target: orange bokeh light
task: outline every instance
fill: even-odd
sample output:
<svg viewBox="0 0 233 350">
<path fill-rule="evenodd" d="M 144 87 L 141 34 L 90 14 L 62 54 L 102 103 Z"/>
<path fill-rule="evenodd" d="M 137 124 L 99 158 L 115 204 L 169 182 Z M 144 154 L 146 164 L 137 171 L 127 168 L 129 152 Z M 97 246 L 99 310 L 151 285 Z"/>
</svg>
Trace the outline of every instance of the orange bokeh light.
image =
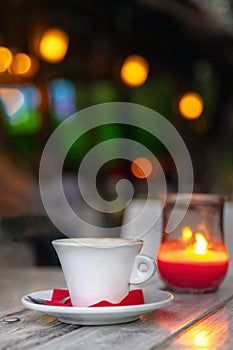
<svg viewBox="0 0 233 350">
<path fill-rule="evenodd" d="M 11 74 L 18 75 L 23 75 L 27 73 L 30 70 L 31 66 L 31 60 L 29 56 L 27 54 L 23 53 L 17 53 L 14 57 L 12 63 L 8 69 Z"/>
<path fill-rule="evenodd" d="M 29 56 L 31 63 L 29 70 L 22 75 L 25 77 L 31 77 L 33 76 L 38 72 L 39 68 L 39 60 L 33 55 L 29 55 Z"/>
<path fill-rule="evenodd" d="M 196 119 L 200 117 L 203 111 L 204 105 L 203 99 L 202 98 L 199 94 L 192 92 L 187 92 L 187 93 L 183 95 L 180 99 L 179 104 L 179 110 L 182 116 L 187 119 Z"/>
<path fill-rule="evenodd" d="M 11 64 L 13 57 L 12 53 L 11 52 L 8 48 L 1 46 L 0 49 L 0 72 L 3 72 L 7 70 Z"/>
<path fill-rule="evenodd" d="M 131 55 L 126 58 L 122 65 L 120 75 L 123 82 L 127 85 L 132 87 L 136 87 L 142 85 L 146 80 L 148 76 L 149 70 L 149 65 L 145 58 L 141 56 L 137 55 Z"/>
<path fill-rule="evenodd" d="M 42 58 L 44 60 L 50 63 L 57 63 L 63 60 L 66 54 L 68 49 L 69 39 L 68 35 L 62 30 L 57 28 L 51 28 L 47 30 L 46 30 L 41 39 L 39 46 L 39 51 Z"/>
<path fill-rule="evenodd" d="M 140 158 L 136 158 L 131 164 L 131 171 L 134 176 L 140 179 L 144 179 L 149 177 L 151 175 L 153 167 L 151 162 L 149 159 L 142 157 L 138 157 Z"/>
</svg>

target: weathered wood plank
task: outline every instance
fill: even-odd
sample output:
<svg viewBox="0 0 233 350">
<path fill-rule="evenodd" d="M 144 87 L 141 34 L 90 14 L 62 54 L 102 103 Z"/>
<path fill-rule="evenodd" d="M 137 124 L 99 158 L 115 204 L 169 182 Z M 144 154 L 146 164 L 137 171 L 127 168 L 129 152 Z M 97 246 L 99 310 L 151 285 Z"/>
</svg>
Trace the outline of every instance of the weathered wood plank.
<svg viewBox="0 0 233 350">
<path fill-rule="evenodd" d="M 44 343 L 51 339 L 56 338 L 65 334 L 77 328 L 77 326 L 63 324 L 53 317 L 29 310 L 22 310 L 15 313 L 8 314 L 1 318 L 0 321 L 1 346 L 1 350 L 14 349 L 20 350 L 23 349 L 31 349 L 35 346 Z M 9 322 L 14 320 L 16 322 Z"/>
<path fill-rule="evenodd" d="M 176 294 L 176 299 L 174 303 L 164 309 L 160 309 L 150 314 L 142 316 L 140 320 L 132 323 L 120 325 L 91 327 L 83 327 L 72 331 L 63 335 L 55 337 L 37 347 L 33 346 L 38 350 L 52 349 L 61 350 L 66 348 L 73 349 L 87 350 L 92 349 L 99 350 L 112 349 L 116 350 L 124 349 L 145 350 L 155 348 L 171 337 L 181 332 L 187 328 L 196 324 L 204 317 L 221 307 L 233 297 L 232 285 L 233 281 L 230 277 L 224 284 L 223 288 L 220 288 L 218 292 L 199 295 L 181 294 Z M 23 349 L 26 343 L 21 343 Z"/>
</svg>

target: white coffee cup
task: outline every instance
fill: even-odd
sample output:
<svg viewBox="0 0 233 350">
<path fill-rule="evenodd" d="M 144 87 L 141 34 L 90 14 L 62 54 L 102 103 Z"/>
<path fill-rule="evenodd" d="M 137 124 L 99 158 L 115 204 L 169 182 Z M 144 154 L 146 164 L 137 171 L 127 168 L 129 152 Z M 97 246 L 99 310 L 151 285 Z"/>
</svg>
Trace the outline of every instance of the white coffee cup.
<svg viewBox="0 0 233 350">
<path fill-rule="evenodd" d="M 112 303 L 119 303 L 129 292 L 130 288 L 130 284 L 140 284 L 150 279 L 156 271 L 157 267 L 153 258 L 146 255 L 139 254 L 143 245 L 143 241 L 141 240 L 114 238 L 68 238 L 51 241 L 58 255 L 70 295 L 73 306 L 86 307 L 97 303 L 103 300 L 106 300 Z"/>
</svg>

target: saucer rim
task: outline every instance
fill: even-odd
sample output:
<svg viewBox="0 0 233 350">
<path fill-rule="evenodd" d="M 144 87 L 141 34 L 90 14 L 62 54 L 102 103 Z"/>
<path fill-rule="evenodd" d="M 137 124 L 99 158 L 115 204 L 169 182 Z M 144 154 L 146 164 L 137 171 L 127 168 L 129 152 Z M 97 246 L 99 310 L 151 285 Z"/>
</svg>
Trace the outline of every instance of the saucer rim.
<svg viewBox="0 0 233 350">
<path fill-rule="evenodd" d="M 154 291 L 155 295 L 154 297 L 155 301 L 152 302 L 134 305 L 116 306 L 89 307 L 80 307 L 60 306 L 36 304 L 26 298 L 29 296 L 36 297 L 42 297 L 41 293 L 42 294 L 52 293 L 52 289 L 47 289 L 28 293 L 21 298 L 21 303 L 27 308 L 47 313 L 50 312 L 64 314 L 103 314 L 107 314 L 122 313 L 126 312 L 128 313 L 143 312 L 152 311 L 165 306 L 169 304 L 174 301 L 174 296 L 171 292 L 157 289 Z M 40 295 L 37 294 L 40 293 Z"/>
</svg>

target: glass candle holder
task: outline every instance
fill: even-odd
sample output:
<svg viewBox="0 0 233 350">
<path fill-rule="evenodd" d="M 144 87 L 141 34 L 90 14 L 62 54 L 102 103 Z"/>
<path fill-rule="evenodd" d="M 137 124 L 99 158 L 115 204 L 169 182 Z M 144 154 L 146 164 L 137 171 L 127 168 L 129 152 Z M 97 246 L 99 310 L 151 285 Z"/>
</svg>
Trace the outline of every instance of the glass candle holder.
<svg viewBox="0 0 233 350">
<path fill-rule="evenodd" d="M 227 272 L 229 260 L 229 256 L 224 242 L 223 223 L 224 196 L 209 194 L 192 194 L 190 203 L 188 207 L 190 195 L 184 194 L 180 195 L 180 198 L 176 204 L 177 194 L 168 194 L 166 198 L 163 210 L 163 230 L 162 239 L 158 253 L 157 260 L 159 273 L 168 288 L 177 291 L 198 293 L 211 291 L 215 291 L 223 280 Z M 184 218 L 172 232 L 167 232 L 167 224 L 172 215 L 173 220 L 179 220 L 176 218 L 185 212 Z"/>
</svg>

